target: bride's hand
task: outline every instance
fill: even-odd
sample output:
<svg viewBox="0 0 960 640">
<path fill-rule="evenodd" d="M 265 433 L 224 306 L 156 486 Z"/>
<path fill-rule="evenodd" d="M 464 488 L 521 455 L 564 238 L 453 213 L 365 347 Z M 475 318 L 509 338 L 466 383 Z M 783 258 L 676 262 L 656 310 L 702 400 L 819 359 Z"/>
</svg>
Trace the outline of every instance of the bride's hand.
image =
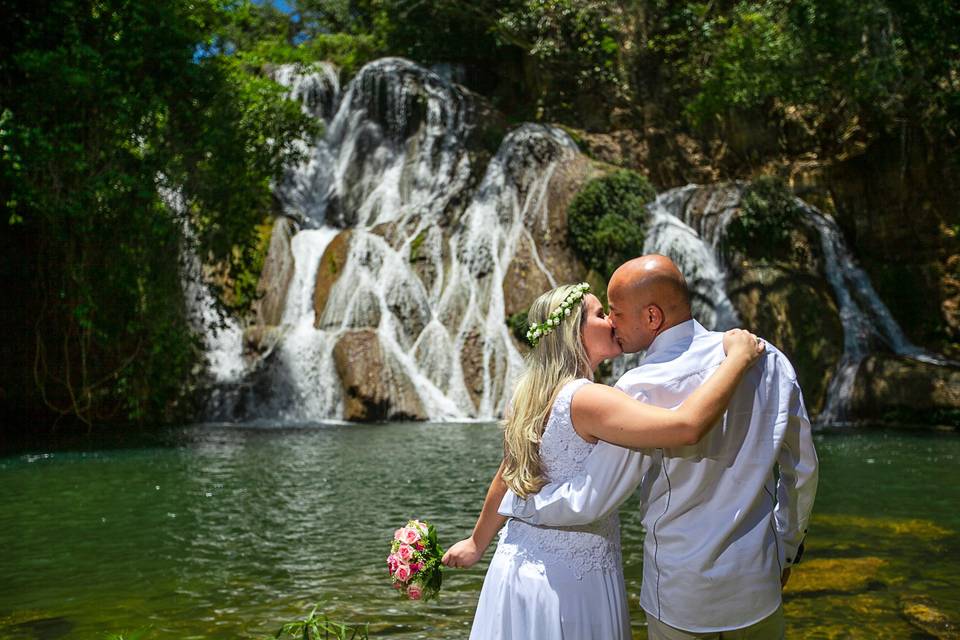
<svg viewBox="0 0 960 640">
<path fill-rule="evenodd" d="M 448 567 L 461 568 L 469 568 L 478 562 L 482 556 L 484 550 L 479 548 L 472 538 L 467 538 L 456 543 L 447 550 L 442 559 L 442 563 Z"/>
<path fill-rule="evenodd" d="M 743 357 L 746 361 L 748 365 L 753 364 L 763 353 L 765 349 L 764 342 L 748 331 L 741 329 L 733 329 L 725 332 L 723 339 L 723 346 L 727 357 Z"/>
</svg>

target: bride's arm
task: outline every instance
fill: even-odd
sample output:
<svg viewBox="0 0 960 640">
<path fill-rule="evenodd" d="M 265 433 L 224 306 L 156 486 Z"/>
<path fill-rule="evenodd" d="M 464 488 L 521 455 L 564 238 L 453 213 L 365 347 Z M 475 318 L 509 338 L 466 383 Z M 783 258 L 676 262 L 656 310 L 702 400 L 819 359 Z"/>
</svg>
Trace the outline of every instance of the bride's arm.
<svg viewBox="0 0 960 640">
<path fill-rule="evenodd" d="M 442 559 L 443 564 L 452 567 L 468 568 L 479 561 L 485 551 L 507 519 L 498 513 L 498 509 L 507 489 L 506 485 L 502 478 L 503 462 L 494 477 L 488 490 L 481 512 L 471 536 L 451 546 L 444 555 Z"/>
<path fill-rule="evenodd" d="M 661 448 L 696 444 L 719 421 L 745 372 L 760 356 L 764 349 L 763 343 L 750 333 L 742 330 L 731 330 L 724 336 L 724 345 L 727 355 L 716 371 L 674 411 L 639 402 L 618 389 L 598 384 L 586 385 L 574 395 L 571 407 L 574 428 L 582 437 L 599 439 L 618 445 L 635 448 Z"/>
</svg>

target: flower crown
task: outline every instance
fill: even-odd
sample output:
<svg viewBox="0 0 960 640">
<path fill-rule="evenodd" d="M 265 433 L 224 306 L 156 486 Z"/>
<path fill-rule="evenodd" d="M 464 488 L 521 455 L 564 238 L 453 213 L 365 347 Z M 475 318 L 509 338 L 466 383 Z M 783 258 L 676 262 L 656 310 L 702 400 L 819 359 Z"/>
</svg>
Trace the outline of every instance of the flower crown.
<svg viewBox="0 0 960 640">
<path fill-rule="evenodd" d="M 528 341 L 532 347 L 536 347 L 541 338 L 551 333 L 560 323 L 563 318 L 570 315 L 573 307 L 581 302 L 585 294 L 590 288 L 589 283 L 584 282 L 574 286 L 574 289 L 567 296 L 557 309 L 553 311 L 543 323 L 530 325 L 526 336 Z"/>
</svg>

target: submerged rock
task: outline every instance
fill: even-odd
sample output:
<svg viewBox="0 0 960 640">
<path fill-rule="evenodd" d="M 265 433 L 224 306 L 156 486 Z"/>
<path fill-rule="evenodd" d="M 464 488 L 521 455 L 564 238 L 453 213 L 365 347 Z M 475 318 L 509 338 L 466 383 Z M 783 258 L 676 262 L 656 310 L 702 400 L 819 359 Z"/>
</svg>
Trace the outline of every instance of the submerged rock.
<svg viewBox="0 0 960 640">
<path fill-rule="evenodd" d="M 960 620 L 943 612 L 931 598 L 921 595 L 906 595 L 901 597 L 901 611 L 909 622 L 924 632 L 939 640 L 960 640 Z"/>
<path fill-rule="evenodd" d="M 822 592 L 831 593 L 856 593 L 867 589 L 880 581 L 880 572 L 887 564 L 886 560 L 876 557 L 862 557 L 858 558 L 840 558 L 816 559 L 804 562 L 793 569 L 785 593 L 790 594 L 806 594 L 811 595 Z"/>
<path fill-rule="evenodd" d="M 378 334 L 372 330 L 347 331 L 338 339 L 333 352 L 336 369 L 344 390 L 344 419 L 361 422 L 388 420 L 424 420 L 428 417 L 411 381 L 399 363 L 381 346 Z"/>
</svg>

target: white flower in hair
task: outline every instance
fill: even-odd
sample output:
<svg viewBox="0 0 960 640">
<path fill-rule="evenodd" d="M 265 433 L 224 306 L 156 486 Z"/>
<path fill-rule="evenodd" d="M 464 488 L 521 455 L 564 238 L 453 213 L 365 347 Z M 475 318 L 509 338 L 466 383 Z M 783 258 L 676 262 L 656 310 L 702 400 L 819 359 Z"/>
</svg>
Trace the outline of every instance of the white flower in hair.
<svg viewBox="0 0 960 640">
<path fill-rule="evenodd" d="M 568 294 L 559 307 L 550 314 L 545 322 L 539 324 L 531 325 L 526 335 L 532 347 L 536 347 L 540 338 L 545 336 L 552 332 L 554 328 L 558 326 L 563 318 L 570 316 L 573 307 L 581 302 L 585 294 L 590 288 L 589 283 L 583 282 L 575 286 L 574 290 Z"/>
</svg>

